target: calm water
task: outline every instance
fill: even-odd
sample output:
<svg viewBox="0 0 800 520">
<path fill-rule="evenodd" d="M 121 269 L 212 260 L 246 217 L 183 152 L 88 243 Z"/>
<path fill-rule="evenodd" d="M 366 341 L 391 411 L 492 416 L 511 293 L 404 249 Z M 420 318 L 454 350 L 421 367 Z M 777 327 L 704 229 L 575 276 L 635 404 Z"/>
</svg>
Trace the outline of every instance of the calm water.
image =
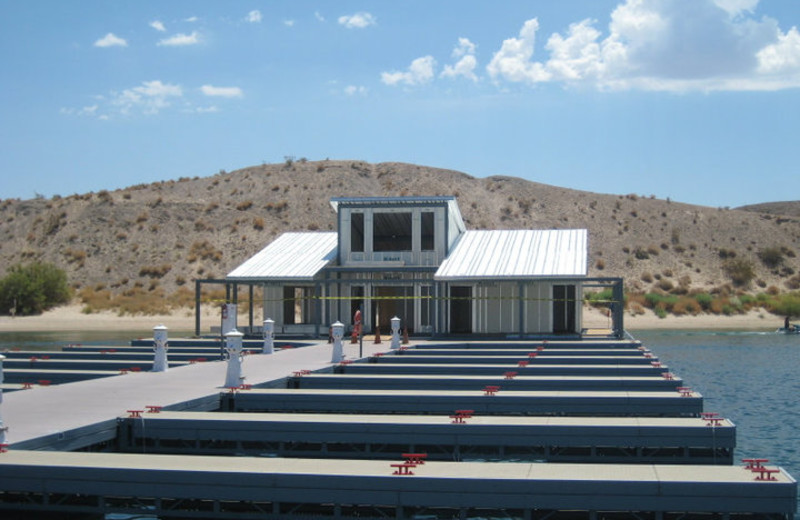
<svg viewBox="0 0 800 520">
<path fill-rule="evenodd" d="M 800 477 L 800 376 L 800 335 L 782 335 L 771 333 L 683 331 L 634 331 L 633 335 L 647 346 L 693 389 L 703 394 L 705 411 L 715 411 L 737 424 L 737 441 L 736 460 L 747 457 L 762 457 L 784 467 L 796 478 Z M 89 333 L 0 333 L 0 351 L 8 348 L 39 349 L 60 349 L 62 345 L 70 343 L 109 345 L 127 345 L 132 338 L 147 335 L 149 331 L 118 331 L 114 333 L 103 332 Z M 170 331 L 172 337 L 179 337 L 182 333 Z"/>
<path fill-rule="evenodd" d="M 633 335 L 651 349 L 673 372 L 682 377 L 687 385 L 704 395 L 704 410 L 719 412 L 721 416 L 731 419 L 737 425 L 737 439 L 736 460 L 747 457 L 763 457 L 785 468 L 796 479 L 800 478 L 800 376 L 800 335 L 782 335 L 771 333 L 738 332 L 660 331 L 634 331 Z"/>
</svg>

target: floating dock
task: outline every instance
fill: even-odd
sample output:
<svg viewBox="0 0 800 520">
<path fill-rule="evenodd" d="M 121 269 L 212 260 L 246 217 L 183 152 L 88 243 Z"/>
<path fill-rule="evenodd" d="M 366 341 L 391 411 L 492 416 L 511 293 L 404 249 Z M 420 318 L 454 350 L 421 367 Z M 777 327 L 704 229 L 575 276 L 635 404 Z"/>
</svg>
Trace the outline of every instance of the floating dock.
<svg viewBox="0 0 800 520">
<path fill-rule="evenodd" d="M 411 388 L 421 390 L 466 390 L 483 389 L 488 386 L 498 386 L 504 390 L 567 390 L 600 391 L 628 390 L 643 391 L 675 391 L 684 385 L 682 379 L 675 377 L 668 379 L 660 377 L 584 376 L 520 376 L 517 371 L 508 371 L 502 375 L 496 376 L 470 375 L 452 374 L 448 376 L 438 375 L 350 374 L 310 374 L 288 378 L 287 388 L 322 389 L 403 389 Z"/>
<path fill-rule="evenodd" d="M 735 465 L 736 425 L 703 409 L 703 399 L 637 341 L 586 340 L 421 343 L 397 352 L 381 345 L 344 345 L 346 363 L 331 362 L 331 345 L 320 342 L 242 358 L 247 383 L 236 389 L 223 388 L 227 363 L 219 361 L 196 362 L 200 354 L 219 353 L 218 344 L 170 346 L 176 365 L 165 372 L 148 372 L 152 342 L 114 352 L 77 348 L 44 361 L 60 365 L 85 362 L 108 377 L 54 386 L 13 387 L 1 406 L 11 450 L 0 454 L 0 516 L 128 514 L 192 518 L 258 518 L 302 520 L 309 518 L 409 519 L 494 518 L 521 520 L 564 520 L 632 517 L 656 520 L 700 520 L 714 516 L 790 520 L 797 509 L 797 483 L 784 470 L 761 459 L 748 459 L 747 466 Z M 103 369 L 110 361 L 148 365 L 136 372 Z M 54 370 L 35 361 L 35 370 Z M 24 364 L 26 353 L 13 353 Z"/>
<path fill-rule="evenodd" d="M 403 459 L 393 463 L 381 461 L 88 453 L 18 451 L 0 456 L 0 510 L 21 507 L 29 511 L 144 513 L 157 516 L 303 518 L 314 517 L 418 518 L 422 513 L 451 518 L 486 516 L 527 519 L 558 511 L 627 511 L 662 516 L 675 510 L 703 513 L 737 514 L 742 512 L 768 514 L 793 511 L 796 501 L 796 482 L 780 468 L 769 468 L 772 481 L 756 480 L 752 471 L 736 466 L 640 465 L 430 462 L 410 467 Z"/>
<path fill-rule="evenodd" d="M 403 453 L 426 452 L 430 460 L 506 459 L 557 462 L 615 462 L 705 464 L 732 464 L 736 438 L 736 426 L 728 419 L 712 422 L 701 418 L 665 418 L 619 417 L 600 418 L 477 416 L 464 412 L 450 416 L 438 415 L 364 415 L 197 412 L 163 412 L 123 418 L 116 447 L 125 452 L 275 456 L 285 457 L 399 459 Z"/>
</svg>

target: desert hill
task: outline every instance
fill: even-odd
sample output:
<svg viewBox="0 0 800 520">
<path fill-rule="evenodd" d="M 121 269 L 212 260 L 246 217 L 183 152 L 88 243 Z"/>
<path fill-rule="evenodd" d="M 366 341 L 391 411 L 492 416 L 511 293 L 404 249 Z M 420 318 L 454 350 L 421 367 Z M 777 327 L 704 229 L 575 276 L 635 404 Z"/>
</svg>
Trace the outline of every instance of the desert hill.
<svg viewBox="0 0 800 520">
<path fill-rule="evenodd" d="M 800 217 L 800 201 L 782 201 L 778 202 L 761 203 L 742 206 L 735 209 L 755 212 L 780 216 L 785 216 Z"/>
<path fill-rule="evenodd" d="M 703 207 L 636 195 L 608 195 L 566 189 L 509 177 L 476 178 L 460 172 L 400 163 L 371 164 L 359 161 L 288 161 L 284 163 L 256 166 L 206 177 L 187 178 L 94 193 L 27 200 L 12 199 L 0 201 L 0 276 L 11 264 L 34 260 L 49 261 L 65 269 L 74 288 L 113 294 L 147 292 L 165 297 L 180 289 L 186 295 L 196 278 L 220 278 L 285 231 L 335 229 L 336 218 L 327 200 L 337 196 L 456 195 L 467 226 L 472 229 L 586 228 L 590 231 L 591 276 L 624 276 L 628 290 L 711 291 L 784 291 L 800 288 L 800 216 L 796 213 L 777 216 L 770 212 Z M 750 280 L 737 279 L 730 267 L 736 263 L 753 268 Z"/>
</svg>

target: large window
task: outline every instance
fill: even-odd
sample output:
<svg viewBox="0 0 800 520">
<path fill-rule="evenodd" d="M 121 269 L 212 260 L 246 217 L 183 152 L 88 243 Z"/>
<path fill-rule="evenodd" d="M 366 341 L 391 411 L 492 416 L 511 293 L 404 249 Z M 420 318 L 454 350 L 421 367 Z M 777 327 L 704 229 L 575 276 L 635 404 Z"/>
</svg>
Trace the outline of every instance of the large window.
<svg viewBox="0 0 800 520">
<path fill-rule="evenodd" d="M 284 324 L 308 324 L 313 323 L 313 316 L 312 316 L 314 289 L 311 287 L 300 287 L 284 286 Z"/>
<path fill-rule="evenodd" d="M 384 213 L 378 212 L 373 213 L 373 251 L 379 252 L 392 251 L 412 251 L 412 221 L 410 212 L 386 212 Z"/>
<path fill-rule="evenodd" d="M 364 252 L 364 213 L 351 213 L 351 243 L 350 248 L 351 252 Z"/>
<path fill-rule="evenodd" d="M 434 212 L 423 212 L 421 215 L 421 251 L 431 251 L 435 249 L 434 232 Z"/>
</svg>

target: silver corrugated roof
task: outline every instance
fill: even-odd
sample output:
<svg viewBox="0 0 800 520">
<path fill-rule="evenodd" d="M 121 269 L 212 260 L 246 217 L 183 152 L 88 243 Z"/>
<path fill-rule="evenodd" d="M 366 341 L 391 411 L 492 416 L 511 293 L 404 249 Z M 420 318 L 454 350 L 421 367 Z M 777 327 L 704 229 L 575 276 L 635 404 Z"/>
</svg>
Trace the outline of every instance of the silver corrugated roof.
<svg viewBox="0 0 800 520">
<path fill-rule="evenodd" d="M 466 231 L 437 271 L 434 278 L 441 281 L 453 280 L 531 277 L 575 277 L 586 276 L 588 272 L 588 232 L 584 229 L 572 230 L 486 230 Z"/>
<path fill-rule="evenodd" d="M 283 234 L 258 253 L 246 261 L 227 275 L 227 279 L 277 279 L 312 280 L 319 271 L 336 259 L 338 242 L 336 232 L 290 232 Z"/>
</svg>

